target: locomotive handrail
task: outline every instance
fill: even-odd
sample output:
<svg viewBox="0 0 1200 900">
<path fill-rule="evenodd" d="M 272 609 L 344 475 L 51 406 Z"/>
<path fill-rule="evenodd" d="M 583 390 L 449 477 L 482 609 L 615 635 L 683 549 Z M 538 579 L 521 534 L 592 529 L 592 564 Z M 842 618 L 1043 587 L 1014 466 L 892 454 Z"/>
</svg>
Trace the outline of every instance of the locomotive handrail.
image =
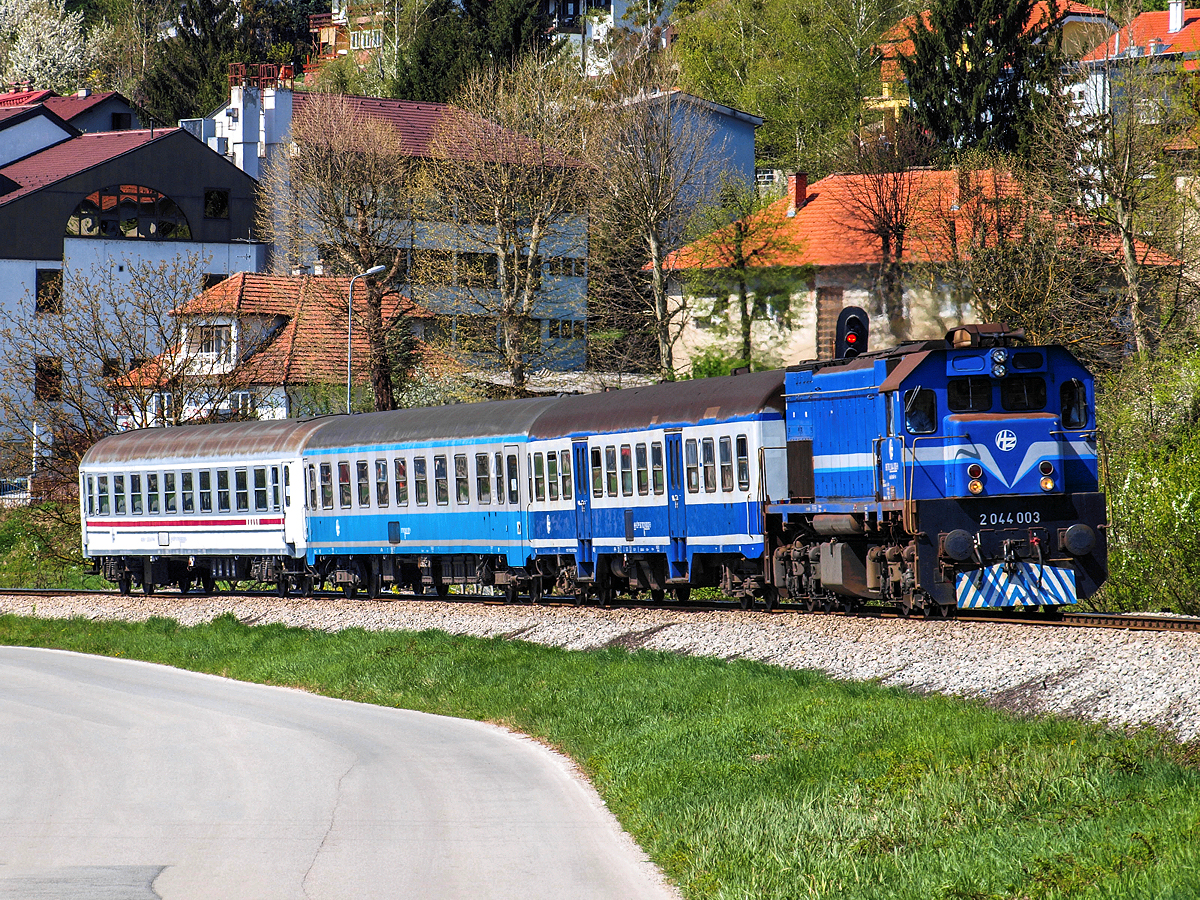
<svg viewBox="0 0 1200 900">
<path fill-rule="evenodd" d="M 912 521 L 913 515 L 912 497 L 917 459 L 916 455 L 917 443 L 922 440 L 930 441 L 935 440 L 970 440 L 969 432 L 958 435 L 923 435 L 914 437 L 911 450 L 911 463 L 908 467 L 908 485 L 905 491 L 903 514 L 903 523 L 907 532 L 911 534 L 916 532 L 915 522 Z M 905 438 L 901 434 L 902 450 L 904 450 L 903 442 Z"/>
<path fill-rule="evenodd" d="M 785 392 L 783 395 L 784 399 L 792 399 L 808 397 L 819 397 L 823 398 L 841 394 L 858 395 L 868 396 L 880 393 L 878 386 L 872 386 L 868 387 L 848 388 L 841 388 L 833 390 L 824 390 L 810 391 L 798 393 L 789 393 Z"/>
</svg>

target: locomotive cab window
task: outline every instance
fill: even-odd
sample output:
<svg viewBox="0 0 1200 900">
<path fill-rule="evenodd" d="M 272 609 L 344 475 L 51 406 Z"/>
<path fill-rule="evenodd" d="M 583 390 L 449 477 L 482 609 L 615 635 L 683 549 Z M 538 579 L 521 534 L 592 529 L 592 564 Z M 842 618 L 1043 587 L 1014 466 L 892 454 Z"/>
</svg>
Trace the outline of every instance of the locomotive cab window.
<svg viewBox="0 0 1200 900">
<path fill-rule="evenodd" d="M 1064 428 L 1073 429 L 1081 429 L 1087 426 L 1088 419 L 1088 413 L 1086 389 L 1083 383 L 1077 379 L 1071 379 L 1060 385 L 1061 419 Z"/>
<path fill-rule="evenodd" d="M 928 434 L 937 430 L 937 402 L 935 393 L 931 389 L 917 388 L 905 392 L 904 397 L 906 426 L 909 432 L 915 434 Z"/>
<path fill-rule="evenodd" d="M 1011 376 L 1001 381 L 1001 405 L 1005 411 L 1036 411 L 1045 409 L 1047 396 L 1045 379 L 1034 374 L 1024 376 Z"/>
<path fill-rule="evenodd" d="M 986 412 L 992 408 L 992 382 L 990 378 L 983 376 L 950 379 L 947 384 L 947 404 L 950 412 Z"/>
</svg>

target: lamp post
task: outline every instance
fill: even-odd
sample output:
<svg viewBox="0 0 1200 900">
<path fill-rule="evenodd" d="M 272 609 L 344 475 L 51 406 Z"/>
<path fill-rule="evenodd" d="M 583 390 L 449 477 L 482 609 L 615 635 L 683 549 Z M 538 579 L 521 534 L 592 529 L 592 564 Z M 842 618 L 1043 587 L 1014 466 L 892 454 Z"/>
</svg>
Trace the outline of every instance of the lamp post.
<svg viewBox="0 0 1200 900">
<path fill-rule="evenodd" d="M 383 265 L 378 265 L 351 277 L 349 285 L 348 310 L 347 345 L 347 375 L 346 398 L 346 413 L 351 414 L 352 367 L 352 315 L 354 283 L 357 279 L 381 273 L 387 268 Z"/>
</svg>

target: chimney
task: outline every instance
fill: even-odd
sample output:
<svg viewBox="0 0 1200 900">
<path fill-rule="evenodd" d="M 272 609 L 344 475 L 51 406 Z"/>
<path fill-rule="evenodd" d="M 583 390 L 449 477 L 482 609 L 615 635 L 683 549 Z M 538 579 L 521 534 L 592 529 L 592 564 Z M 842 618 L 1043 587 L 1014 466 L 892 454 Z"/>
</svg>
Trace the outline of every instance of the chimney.
<svg viewBox="0 0 1200 900">
<path fill-rule="evenodd" d="M 1169 5 L 1169 21 L 1168 32 L 1172 34 L 1178 33 L 1182 30 L 1184 22 L 1184 0 L 1170 0 Z"/>
<path fill-rule="evenodd" d="M 807 203 L 807 172 L 797 172 L 788 176 L 787 191 L 789 202 L 788 217 L 792 216 Z"/>
<path fill-rule="evenodd" d="M 85 98 L 90 97 L 92 91 L 88 88 L 83 88 L 78 90 L 76 96 L 81 98 Z"/>
</svg>

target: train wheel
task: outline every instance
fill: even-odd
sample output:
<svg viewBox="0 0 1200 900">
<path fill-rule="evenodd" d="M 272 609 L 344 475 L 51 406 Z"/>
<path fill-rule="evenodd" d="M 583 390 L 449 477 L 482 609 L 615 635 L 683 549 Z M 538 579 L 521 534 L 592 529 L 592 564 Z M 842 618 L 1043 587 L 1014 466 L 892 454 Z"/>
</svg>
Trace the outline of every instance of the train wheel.
<svg viewBox="0 0 1200 900">
<path fill-rule="evenodd" d="M 754 599 L 752 594 L 748 592 L 743 592 L 739 597 L 739 602 L 741 609 L 746 610 L 750 609 L 753 604 Z"/>
<path fill-rule="evenodd" d="M 573 596 L 574 600 L 574 605 L 577 607 L 581 607 L 586 605 L 588 600 L 588 592 L 585 586 L 580 585 L 575 588 Z"/>
<path fill-rule="evenodd" d="M 676 602 L 683 604 L 687 603 L 690 598 L 691 589 L 690 586 L 682 586 L 673 588 L 673 592 Z"/>
<path fill-rule="evenodd" d="M 529 601 L 531 605 L 537 605 L 543 600 L 543 588 L 540 576 L 535 576 L 531 578 L 529 589 Z"/>
<path fill-rule="evenodd" d="M 313 596 L 315 587 L 312 575 L 308 574 L 301 576 L 299 590 L 303 597 L 310 598 Z"/>
<path fill-rule="evenodd" d="M 598 608 L 606 609 L 612 605 L 615 599 L 615 592 L 610 583 L 606 582 L 598 587 L 596 591 L 597 604 Z"/>
<path fill-rule="evenodd" d="M 380 575 L 375 572 L 369 572 L 366 578 L 365 593 L 367 599 L 372 600 L 378 599 L 380 592 Z"/>
<path fill-rule="evenodd" d="M 118 591 L 122 595 L 128 595 L 131 593 L 132 585 L 132 577 L 127 573 L 119 576 L 117 582 Z"/>
<path fill-rule="evenodd" d="M 201 576 L 202 591 L 206 595 L 211 595 L 216 593 L 216 582 L 211 574 L 205 574 Z"/>
<path fill-rule="evenodd" d="M 660 589 L 656 590 L 653 589 L 650 591 L 651 601 L 655 603 L 662 603 L 665 598 L 665 590 Z"/>
<path fill-rule="evenodd" d="M 150 596 L 154 594 L 155 588 L 155 584 L 151 581 L 143 581 L 142 587 L 143 591 L 146 596 Z"/>
<path fill-rule="evenodd" d="M 288 576 L 282 574 L 277 577 L 276 590 L 277 596 L 281 597 L 286 597 L 289 592 Z"/>
<path fill-rule="evenodd" d="M 511 581 L 504 586 L 505 605 L 512 605 L 517 602 L 518 596 L 517 585 Z"/>
<path fill-rule="evenodd" d="M 179 590 L 181 594 L 186 594 L 190 592 L 192 585 L 191 579 L 189 575 L 182 575 L 178 581 Z"/>
<path fill-rule="evenodd" d="M 762 604 L 763 608 L 766 612 L 770 612 L 774 610 L 778 602 L 779 594 L 778 589 L 773 585 L 765 585 L 762 600 Z"/>
</svg>

